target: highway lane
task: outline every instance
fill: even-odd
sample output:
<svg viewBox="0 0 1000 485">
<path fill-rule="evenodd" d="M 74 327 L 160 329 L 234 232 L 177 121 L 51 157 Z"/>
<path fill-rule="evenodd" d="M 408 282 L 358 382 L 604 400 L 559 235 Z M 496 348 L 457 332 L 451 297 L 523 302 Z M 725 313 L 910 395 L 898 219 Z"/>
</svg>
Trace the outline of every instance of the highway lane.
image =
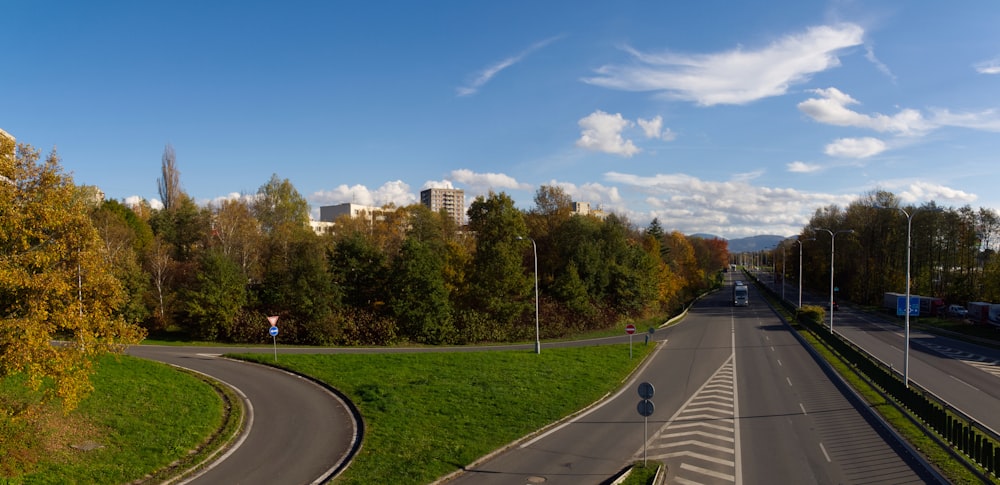
<svg viewBox="0 0 1000 485">
<path fill-rule="evenodd" d="M 990 429 L 1000 433 L 1000 414 L 995 411 L 1000 408 L 1000 350 L 918 330 L 911 324 L 909 363 L 909 380 L 928 390 Z M 895 372 L 903 375 L 905 336 L 901 321 L 892 319 L 887 315 L 866 313 L 844 304 L 834 315 L 834 331 L 888 365 L 892 365 Z M 818 301 L 807 298 L 806 304 L 826 305 Z M 792 294 L 786 291 L 786 297 Z"/>
<path fill-rule="evenodd" d="M 996 411 L 1000 406 L 1000 357 L 997 350 L 911 329 L 909 377 L 911 381 L 930 391 L 982 424 L 996 431 L 1000 431 L 1000 415 Z M 901 327 L 883 321 L 880 317 L 852 311 L 838 313 L 839 317 L 835 322 L 835 329 L 843 336 L 887 364 L 891 364 L 896 372 L 902 373 L 905 338 Z"/>
<path fill-rule="evenodd" d="M 739 374 L 740 404 L 739 415 L 743 454 L 743 482 L 750 483 L 926 483 L 939 479 L 923 468 L 923 464 L 907 450 L 881 422 L 858 408 L 865 406 L 852 398 L 833 373 L 817 363 L 814 357 L 769 309 L 760 303 L 750 311 L 736 314 L 736 351 Z"/>
<path fill-rule="evenodd" d="M 857 410 L 783 323 L 755 297 L 750 308 L 731 308 L 727 290 L 700 301 L 682 323 L 656 333 L 656 338 L 665 340 L 636 376 L 597 408 L 475 464 L 447 483 L 568 483 L 600 483 L 629 463 L 645 456 L 668 463 L 668 483 L 923 483 L 935 480 L 873 421 Z M 636 383 L 647 380 L 656 387 L 655 410 L 644 433 L 642 419 L 637 413 Z"/>
<path fill-rule="evenodd" d="M 358 431 L 356 422 L 349 408 L 337 395 L 309 380 L 269 367 L 216 357 L 223 352 L 261 351 L 256 349 L 148 346 L 133 346 L 126 351 L 130 355 L 163 362 L 206 374 L 238 390 L 248 405 L 245 431 L 230 450 L 209 468 L 181 483 L 261 485 L 322 483 L 345 463 L 355 448 Z"/>
</svg>

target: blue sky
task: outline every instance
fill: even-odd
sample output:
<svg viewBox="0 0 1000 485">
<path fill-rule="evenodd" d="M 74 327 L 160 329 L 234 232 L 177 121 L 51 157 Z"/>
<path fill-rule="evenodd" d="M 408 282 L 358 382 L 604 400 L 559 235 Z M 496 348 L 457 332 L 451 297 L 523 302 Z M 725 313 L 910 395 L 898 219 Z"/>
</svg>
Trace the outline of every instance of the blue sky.
<svg viewBox="0 0 1000 485">
<path fill-rule="evenodd" d="M 77 183 L 100 186 L 111 199 L 156 198 L 162 153 L 168 142 L 175 150 L 183 188 L 200 203 L 254 192 L 274 174 L 291 181 L 313 207 L 348 202 L 376 205 L 416 203 L 421 189 L 432 186 L 463 188 L 469 200 L 490 190 L 508 192 L 520 207 L 530 208 L 539 185 L 560 185 L 576 200 L 626 215 L 638 227 L 657 217 L 666 229 L 736 238 L 761 234 L 796 235 L 818 207 L 842 206 L 875 189 L 889 190 L 915 205 L 932 200 L 943 206 L 1000 209 L 997 183 L 1000 136 L 1000 3 L 983 0 L 962 3 L 895 1 L 800 2 L 530 1 L 479 2 L 297 1 L 100 1 L 96 2 L 12 0 L 3 7 L 0 128 L 46 153 L 55 148 Z"/>
</svg>

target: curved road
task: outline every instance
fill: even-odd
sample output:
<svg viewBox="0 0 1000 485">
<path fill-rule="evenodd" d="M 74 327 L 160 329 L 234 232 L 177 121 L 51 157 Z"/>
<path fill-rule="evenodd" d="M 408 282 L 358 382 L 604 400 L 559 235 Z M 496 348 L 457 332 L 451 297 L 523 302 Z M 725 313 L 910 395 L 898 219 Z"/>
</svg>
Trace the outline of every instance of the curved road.
<svg viewBox="0 0 1000 485">
<path fill-rule="evenodd" d="M 331 391 L 307 379 L 265 366 L 235 361 L 217 357 L 224 352 L 259 352 L 260 349 L 148 346 L 133 346 L 126 352 L 134 356 L 164 362 L 208 375 L 236 389 L 243 397 L 247 409 L 244 430 L 233 447 L 206 469 L 182 483 L 259 485 L 323 483 L 340 470 L 355 449 L 359 437 L 355 419 L 348 405 Z"/>
<path fill-rule="evenodd" d="M 749 308 L 731 308 L 726 290 L 707 297 L 692 308 L 684 322 L 655 334 L 660 347 L 622 391 L 553 429 L 470 466 L 446 480 L 450 483 L 599 483 L 613 475 L 627 463 L 645 456 L 667 462 L 670 482 L 733 483 L 838 483 L 857 482 L 928 483 L 940 480 L 859 404 L 758 297 Z M 268 367 L 218 358 L 224 352 L 262 352 L 261 348 L 196 348 L 137 346 L 127 353 L 203 372 L 238 389 L 251 404 L 249 431 L 234 450 L 190 483 L 290 484 L 323 482 L 335 475 L 357 448 L 358 433 L 352 412 L 335 394 L 306 379 Z M 642 379 L 656 387 L 655 414 L 646 422 L 637 415 L 635 386 Z M 282 353 L 377 352 L 385 349 L 282 349 Z M 484 350 L 483 348 L 392 349 L 402 351 Z M 548 346 L 591 345 L 595 342 L 564 342 Z M 604 341 L 625 341 L 625 336 Z"/>
</svg>

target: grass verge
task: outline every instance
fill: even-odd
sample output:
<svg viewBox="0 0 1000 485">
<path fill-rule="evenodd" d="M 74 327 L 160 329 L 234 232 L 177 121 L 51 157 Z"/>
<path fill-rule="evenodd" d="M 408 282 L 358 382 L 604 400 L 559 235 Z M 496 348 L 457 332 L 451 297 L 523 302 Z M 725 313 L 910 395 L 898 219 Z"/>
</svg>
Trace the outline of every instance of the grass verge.
<svg viewBox="0 0 1000 485">
<path fill-rule="evenodd" d="M 653 345 L 634 345 L 631 360 L 627 344 L 574 348 L 548 348 L 539 354 L 525 351 L 448 352 L 436 353 L 297 355 L 283 355 L 278 363 L 281 367 L 313 377 L 344 392 L 359 408 L 366 426 L 363 448 L 336 482 L 348 484 L 390 483 L 425 484 L 453 472 L 487 454 L 589 405 L 620 386 L 623 379 L 653 350 Z M 271 365 L 271 357 L 266 355 L 239 355 L 244 359 Z"/>
<path fill-rule="evenodd" d="M 99 362 L 92 380 L 95 389 L 74 411 L 66 415 L 56 408 L 46 408 L 46 424 L 37 431 L 53 437 L 37 456 L 37 460 L 25 474 L 0 478 L 0 483 L 25 484 L 109 484 L 158 482 L 219 449 L 235 432 L 241 420 L 242 406 L 228 404 L 237 402 L 234 396 L 222 395 L 200 376 L 177 370 L 166 365 L 126 356 L 104 356 Z M 0 391 L 5 397 L 18 393 L 4 386 L 17 383 L 5 380 Z M 20 400 L 27 397 L 21 392 Z"/>
</svg>

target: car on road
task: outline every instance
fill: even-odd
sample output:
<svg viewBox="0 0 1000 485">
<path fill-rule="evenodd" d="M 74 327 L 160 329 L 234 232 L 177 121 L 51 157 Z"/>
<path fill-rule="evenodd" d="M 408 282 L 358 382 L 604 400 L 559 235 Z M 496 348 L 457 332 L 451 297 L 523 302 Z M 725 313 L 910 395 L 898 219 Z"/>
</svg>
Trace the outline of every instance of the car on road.
<svg viewBox="0 0 1000 485">
<path fill-rule="evenodd" d="M 964 306 L 953 304 L 948 306 L 945 312 L 947 316 L 951 317 L 962 318 L 966 318 L 970 315 L 968 311 Z"/>
</svg>

